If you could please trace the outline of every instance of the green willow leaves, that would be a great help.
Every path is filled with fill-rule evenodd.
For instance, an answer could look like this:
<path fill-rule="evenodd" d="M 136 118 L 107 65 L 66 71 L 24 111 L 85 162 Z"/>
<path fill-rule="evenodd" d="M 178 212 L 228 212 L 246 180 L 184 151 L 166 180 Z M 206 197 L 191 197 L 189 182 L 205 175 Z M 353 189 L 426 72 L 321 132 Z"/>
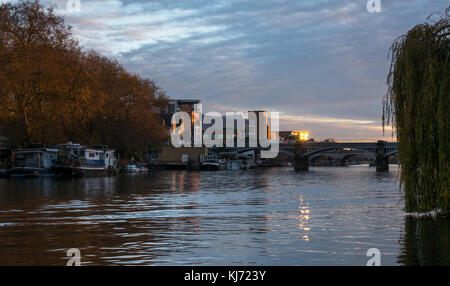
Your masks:
<path fill-rule="evenodd" d="M 435 22 L 418 25 L 413 28 L 406 34 L 398 38 L 391 47 L 391 66 L 387 81 L 389 89 L 383 101 L 383 127 L 390 124 L 394 127 L 398 141 L 399 159 L 401 166 L 401 183 L 404 189 L 405 209 L 409 212 L 419 212 L 438 211 L 450 214 L 450 173 L 449 164 L 450 160 L 449 127 L 450 107 L 449 92 L 450 88 L 449 83 L 450 78 L 449 67 L 450 38 L 449 27 L 449 8 Z"/>

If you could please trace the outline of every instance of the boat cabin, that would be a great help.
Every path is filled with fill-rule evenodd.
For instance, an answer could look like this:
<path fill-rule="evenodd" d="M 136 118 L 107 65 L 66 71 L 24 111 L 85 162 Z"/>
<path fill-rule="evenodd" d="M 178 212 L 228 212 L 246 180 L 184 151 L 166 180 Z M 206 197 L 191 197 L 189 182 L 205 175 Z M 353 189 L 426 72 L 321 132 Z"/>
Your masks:
<path fill-rule="evenodd" d="M 34 149 L 30 149 L 12 150 L 12 169 L 22 169 L 45 170 L 49 170 L 56 164 L 58 150 L 51 148 L 38 148 Z"/>
<path fill-rule="evenodd" d="M 115 166 L 115 161 L 114 150 L 104 149 L 92 149 L 88 148 L 90 149 L 85 149 L 85 159 L 87 160 L 87 164 L 90 165 L 100 165 L 106 167 L 111 167 Z"/>
<path fill-rule="evenodd" d="M 71 165 L 74 163 L 85 166 L 85 165 L 89 166 L 102 167 L 106 168 L 111 167 L 115 167 L 117 161 L 115 157 L 115 151 L 104 146 L 85 147 L 78 144 L 74 144 L 70 142 L 66 144 L 61 144 L 57 147 L 59 151 L 58 156 L 58 165 Z"/>

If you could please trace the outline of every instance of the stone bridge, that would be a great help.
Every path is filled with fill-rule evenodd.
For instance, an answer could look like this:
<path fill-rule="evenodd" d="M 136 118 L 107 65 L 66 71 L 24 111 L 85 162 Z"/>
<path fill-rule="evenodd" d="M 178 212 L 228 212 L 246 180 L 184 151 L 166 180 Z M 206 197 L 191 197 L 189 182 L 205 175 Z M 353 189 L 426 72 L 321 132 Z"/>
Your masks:
<path fill-rule="evenodd" d="M 308 171 L 309 167 L 310 158 L 315 155 L 325 151 L 341 149 L 375 154 L 376 162 L 376 168 L 378 172 L 388 171 L 389 167 L 389 157 L 397 153 L 397 142 L 388 142 L 380 140 L 376 142 L 338 142 L 334 143 L 320 142 L 306 142 L 294 144 L 280 144 L 280 152 L 287 154 L 293 157 L 295 161 L 295 167 L 296 171 Z"/>
<path fill-rule="evenodd" d="M 397 153 L 397 143 L 395 142 L 380 141 L 374 142 L 338 142 L 334 143 L 318 142 L 279 143 L 279 153 L 288 155 L 290 157 L 295 161 L 295 171 L 309 171 L 309 161 L 313 156 L 329 150 L 351 150 L 353 151 L 372 154 L 376 159 L 376 166 L 377 172 L 388 171 L 389 165 L 389 157 Z M 221 147 L 221 148 L 214 147 L 210 148 L 210 152 L 222 155 L 234 155 L 238 157 L 245 157 L 248 152 L 258 151 L 262 148 L 254 147 L 242 147 L 238 148 L 234 147 L 228 148 Z M 350 153 L 345 155 L 346 156 L 355 155 L 355 152 Z"/>

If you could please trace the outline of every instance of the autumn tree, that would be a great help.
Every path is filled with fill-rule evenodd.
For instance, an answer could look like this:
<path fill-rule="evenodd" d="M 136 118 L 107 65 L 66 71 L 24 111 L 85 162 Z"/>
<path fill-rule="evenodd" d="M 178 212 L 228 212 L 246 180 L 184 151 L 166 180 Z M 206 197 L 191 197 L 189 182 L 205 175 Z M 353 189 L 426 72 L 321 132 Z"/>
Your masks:
<path fill-rule="evenodd" d="M 70 141 L 86 144 L 106 144 L 123 152 L 144 152 L 162 142 L 165 133 L 159 113 L 160 108 L 166 101 L 164 93 L 154 82 L 129 73 L 118 63 L 94 51 L 83 51 L 73 37 L 70 26 L 65 25 L 63 18 L 55 15 L 53 7 L 45 8 L 36 0 L 22 0 L 15 4 L 7 3 L 0 6 L 0 133 L 6 135 L 14 145 L 24 146 L 31 143 L 55 144 Z"/>

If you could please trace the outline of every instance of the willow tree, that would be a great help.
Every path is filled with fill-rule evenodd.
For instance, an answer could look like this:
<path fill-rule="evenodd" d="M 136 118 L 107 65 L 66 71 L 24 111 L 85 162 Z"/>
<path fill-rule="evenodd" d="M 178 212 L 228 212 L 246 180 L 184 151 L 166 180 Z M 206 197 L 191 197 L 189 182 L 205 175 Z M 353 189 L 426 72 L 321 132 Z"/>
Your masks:
<path fill-rule="evenodd" d="M 450 214 L 450 136 L 449 120 L 450 114 L 450 106 L 449 93 L 450 89 L 449 54 L 450 35 L 449 30 L 449 7 L 437 20 L 418 25 L 397 39 L 393 44 L 390 51 L 391 62 L 390 71 L 387 79 L 388 91 L 383 101 L 383 126 L 392 125 L 398 141 L 399 159 L 401 166 L 400 185 L 404 191 L 405 208 L 407 212 L 423 212 L 436 211 Z"/>

